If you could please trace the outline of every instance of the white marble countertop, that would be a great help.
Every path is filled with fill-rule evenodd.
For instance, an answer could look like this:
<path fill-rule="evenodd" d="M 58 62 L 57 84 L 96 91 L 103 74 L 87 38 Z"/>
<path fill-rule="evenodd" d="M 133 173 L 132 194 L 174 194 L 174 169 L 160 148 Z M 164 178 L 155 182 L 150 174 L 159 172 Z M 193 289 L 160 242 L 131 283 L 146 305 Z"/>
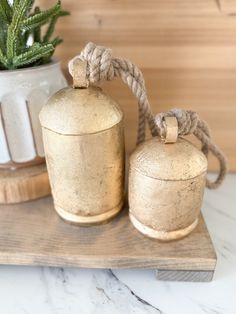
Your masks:
<path fill-rule="evenodd" d="M 203 209 L 203 214 L 217 252 L 218 260 L 215 276 L 213 281 L 209 283 L 167 282 L 156 281 L 153 270 L 105 270 L 32 267 L 0 266 L 0 314 L 131 314 L 156 313 L 179 314 L 199 314 L 203 313 L 236 314 L 236 175 L 229 175 L 221 188 L 215 191 L 206 191 Z"/>

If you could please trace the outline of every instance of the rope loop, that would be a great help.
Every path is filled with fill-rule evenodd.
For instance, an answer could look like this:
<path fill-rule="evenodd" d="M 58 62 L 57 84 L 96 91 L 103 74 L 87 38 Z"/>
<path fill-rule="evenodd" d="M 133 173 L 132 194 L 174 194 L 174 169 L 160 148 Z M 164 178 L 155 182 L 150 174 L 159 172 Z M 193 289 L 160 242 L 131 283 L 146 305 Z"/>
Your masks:
<path fill-rule="evenodd" d="M 83 61 L 87 61 L 87 67 L 86 72 L 87 80 L 91 83 L 98 83 L 102 81 L 110 81 L 119 76 L 127 86 L 128 85 L 137 99 L 139 107 L 139 116 L 137 138 L 137 145 L 145 140 L 145 130 L 146 120 L 148 121 L 152 134 L 157 135 L 153 114 L 147 96 L 143 75 L 139 68 L 128 60 L 121 58 L 113 58 L 111 49 L 102 46 L 98 46 L 90 42 L 85 47 L 81 52 L 80 55 L 70 60 L 68 66 L 70 74 L 73 76 L 73 67 L 74 61 L 78 58 Z"/>
<path fill-rule="evenodd" d="M 110 81 L 114 79 L 115 75 L 115 73 L 112 61 L 112 50 L 101 46 L 97 46 L 91 42 L 86 45 L 84 51 L 83 49 L 79 57 L 82 61 L 87 61 L 88 66 L 87 67 L 87 79 L 92 83 L 94 83 L 102 81 Z"/>
<path fill-rule="evenodd" d="M 219 148 L 213 143 L 208 125 L 205 121 L 201 120 L 196 112 L 189 110 L 177 109 L 173 109 L 165 113 L 161 113 L 156 116 L 152 113 L 151 107 L 147 96 L 144 79 L 142 73 L 138 67 L 125 58 L 112 58 L 112 50 L 108 48 L 96 45 L 90 42 L 85 47 L 80 54 L 71 60 L 68 65 L 70 74 L 73 76 L 73 66 L 76 59 L 79 59 L 86 62 L 86 78 L 89 83 L 98 83 L 102 81 L 110 81 L 119 76 L 130 88 L 138 101 L 139 109 L 139 116 L 137 138 L 137 144 L 142 143 L 145 139 L 145 129 L 146 121 L 148 121 L 149 126 L 152 136 L 164 136 L 166 129 L 164 118 L 170 116 L 176 117 L 178 124 L 178 136 L 184 136 L 192 134 L 198 138 L 202 144 L 202 152 L 207 156 L 209 151 L 218 159 L 220 167 L 219 174 L 214 182 L 212 182 L 207 179 L 206 186 L 211 189 L 218 187 L 222 182 L 226 173 L 226 158 Z"/>
<path fill-rule="evenodd" d="M 176 109 L 171 109 L 169 112 L 163 113 L 156 115 L 155 120 L 156 126 L 158 130 L 158 132 L 162 137 L 165 133 L 165 128 L 166 128 L 164 120 L 165 117 L 176 117 L 178 124 L 178 134 L 179 136 L 183 136 L 191 134 L 196 130 L 199 121 L 199 117 L 197 113 L 193 111 L 189 110 L 185 110 L 174 108 Z"/>
<path fill-rule="evenodd" d="M 186 110 L 180 109 L 175 108 L 165 113 L 161 113 L 155 116 L 155 120 L 156 126 L 158 130 L 158 134 L 162 137 L 164 136 L 166 132 L 165 117 L 176 117 L 178 124 L 178 136 L 184 136 L 193 134 L 197 138 L 201 141 L 202 147 L 202 152 L 207 156 L 209 151 L 218 159 L 220 168 L 219 173 L 215 181 L 211 182 L 208 178 L 205 185 L 210 189 L 214 189 L 218 187 L 223 181 L 227 171 L 227 164 L 226 159 L 223 153 L 213 142 L 211 137 L 210 130 L 208 125 L 205 121 L 200 119 L 199 115 L 195 112 L 190 110 Z"/>

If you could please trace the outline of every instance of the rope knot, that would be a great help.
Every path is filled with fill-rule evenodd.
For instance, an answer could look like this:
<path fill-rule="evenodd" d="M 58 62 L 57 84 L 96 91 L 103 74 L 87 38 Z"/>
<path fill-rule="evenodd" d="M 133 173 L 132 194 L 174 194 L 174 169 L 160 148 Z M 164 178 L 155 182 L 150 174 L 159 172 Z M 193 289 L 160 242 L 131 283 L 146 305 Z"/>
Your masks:
<path fill-rule="evenodd" d="M 159 132 L 161 136 L 165 136 L 166 130 L 165 117 L 176 117 L 178 124 L 178 135 L 183 136 L 191 134 L 195 131 L 198 125 L 199 119 L 199 117 L 197 113 L 193 111 L 189 110 L 177 109 L 175 108 L 165 113 L 161 113 L 155 116 L 155 123 Z"/>
<path fill-rule="evenodd" d="M 193 134 L 202 142 L 202 152 L 207 156 L 209 151 L 218 159 L 220 166 L 220 172 L 214 183 L 207 180 L 207 188 L 215 188 L 220 185 L 223 180 L 226 173 L 226 161 L 225 157 L 219 148 L 213 143 L 208 125 L 205 121 L 200 119 L 197 113 L 190 110 L 173 109 L 166 113 L 162 113 L 156 116 L 153 113 L 149 102 L 147 96 L 144 79 L 142 73 L 138 68 L 138 67 L 128 60 L 121 58 L 112 58 L 112 50 L 101 46 L 97 46 L 90 42 L 85 47 L 79 55 L 72 59 L 69 63 L 69 71 L 74 80 L 80 81 L 77 77 L 82 76 L 82 83 L 87 87 L 88 83 L 95 83 L 106 80 L 110 81 L 116 77 L 120 77 L 129 87 L 138 100 L 139 110 L 139 124 L 138 129 L 137 144 L 142 143 L 145 139 L 145 124 L 148 120 L 150 130 L 153 136 L 158 136 L 165 137 L 166 131 L 165 117 L 176 117 L 178 124 L 178 135 L 183 136 Z M 83 64 L 84 68 L 80 69 L 81 73 L 80 72 L 75 75 L 76 61 L 87 61 Z M 79 65 L 81 62 L 77 62 Z"/>
<path fill-rule="evenodd" d="M 86 73 L 87 78 L 90 83 L 95 83 L 101 81 L 112 80 L 114 77 L 114 69 L 112 61 L 112 50 L 108 48 L 102 46 L 98 46 L 91 42 L 89 42 L 81 52 L 79 56 L 77 56 L 71 60 L 70 59 L 69 66 L 69 71 L 72 76 L 73 74 L 73 63 L 77 57 L 78 58 L 87 62 L 87 66 Z"/>

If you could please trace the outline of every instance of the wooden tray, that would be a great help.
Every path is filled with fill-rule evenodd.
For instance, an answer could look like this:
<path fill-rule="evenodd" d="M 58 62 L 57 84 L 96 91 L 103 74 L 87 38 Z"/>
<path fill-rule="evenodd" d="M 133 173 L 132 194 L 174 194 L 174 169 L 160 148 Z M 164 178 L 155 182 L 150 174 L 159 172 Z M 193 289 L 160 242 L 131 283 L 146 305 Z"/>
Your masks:
<path fill-rule="evenodd" d="M 80 227 L 66 223 L 54 211 L 51 197 L 20 204 L 0 206 L 0 264 L 23 265 L 68 266 L 99 268 L 151 268 L 157 270 L 157 278 L 164 280 L 211 281 L 214 272 L 216 261 L 216 255 L 206 227 L 202 217 L 197 228 L 190 235 L 183 239 L 175 242 L 163 243 L 145 237 L 133 228 L 129 220 L 126 208 L 116 218 L 107 224 L 91 227 Z"/>

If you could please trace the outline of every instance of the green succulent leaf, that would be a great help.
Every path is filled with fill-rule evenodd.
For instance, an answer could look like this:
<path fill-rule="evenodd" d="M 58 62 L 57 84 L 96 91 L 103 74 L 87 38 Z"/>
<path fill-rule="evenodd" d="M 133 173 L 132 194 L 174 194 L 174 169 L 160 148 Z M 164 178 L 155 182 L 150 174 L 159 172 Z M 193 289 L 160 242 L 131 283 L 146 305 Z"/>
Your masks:
<path fill-rule="evenodd" d="M 33 36 L 34 42 L 39 42 L 40 44 L 41 40 L 41 30 L 40 26 L 36 27 L 35 27 L 33 31 Z M 39 7 L 35 7 L 34 13 L 36 14 L 40 13 L 40 9 Z"/>
<path fill-rule="evenodd" d="M 27 10 L 32 4 L 32 0 L 23 0 L 18 3 L 18 4 L 14 12 L 13 13 L 12 21 L 8 29 L 7 44 L 6 43 L 7 51 L 7 58 L 12 59 L 16 56 L 17 50 L 17 45 L 19 41 L 20 24 Z"/>
<path fill-rule="evenodd" d="M 21 0 L 13 0 L 13 11 L 15 11 L 16 10 L 18 5 L 19 5 L 20 1 Z"/>
<path fill-rule="evenodd" d="M 0 47 L 0 66 L 2 64 L 1 68 L 5 67 L 6 69 L 8 65 L 7 59 L 3 53 L 3 52 Z"/>
<path fill-rule="evenodd" d="M 0 26 L 0 46 L 1 50 L 5 53 L 6 51 L 6 47 L 7 31 L 7 25 L 5 24 L 3 24 L 1 28 Z"/>
<path fill-rule="evenodd" d="M 13 13 L 12 9 L 7 0 L 1 0 L 0 3 L 0 17 L 1 15 L 2 19 L 4 19 L 6 23 L 10 24 L 12 17 L 12 13 Z"/>
<path fill-rule="evenodd" d="M 52 38 L 58 18 L 68 15 L 70 13 L 61 9 L 61 2 L 59 1 L 52 7 L 47 10 L 41 10 L 37 6 L 33 8 L 34 0 L 0 0 L 0 69 L 13 69 L 21 67 L 25 67 L 43 64 L 50 62 L 52 56 L 55 50 L 55 47 L 61 43 L 62 39 L 58 37 Z M 41 27 L 46 24 L 45 29 Z"/>
<path fill-rule="evenodd" d="M 54 47 L 52 44 L 40 45 L 39 43 L 35 43 L 25 52 L 13 58 L 13 65 L 12 63 L 13 68 L 20 67 L 25 66 L 23 65 L 31 64 L 35 62 L 40 59 L 40 58 L 45 57 L 54 51 Z"/>
<path fill-rule="evenodd" d="M 51 18 L 60 12 L 61 8 L 60 2 L 58 2 L 55 6 L 50 9 L 37 13 L 34 15 L 25 19 L 21 23 L 22 28 L 27 29 L 33 29 L 33 28 L 41 26 L 48 22 L 50 18 Z"/>
<path fill-rule="evenodd" d="M 55 26 L 59 17 L 67 16 L 71 14 L 67 11 L 60 11 L 58 14 L 51 18 L 51 19 L 46 32 L 43 38 L 43 42 L 48 42 L 52 36 L 53 32 L 54 34 Z"/>
<path fill-rule="evenodd" d="M 54 38 L 50 43 L 54 46 L 54 48 L 63 42 L 63 39 L 59 37 Z"/>

